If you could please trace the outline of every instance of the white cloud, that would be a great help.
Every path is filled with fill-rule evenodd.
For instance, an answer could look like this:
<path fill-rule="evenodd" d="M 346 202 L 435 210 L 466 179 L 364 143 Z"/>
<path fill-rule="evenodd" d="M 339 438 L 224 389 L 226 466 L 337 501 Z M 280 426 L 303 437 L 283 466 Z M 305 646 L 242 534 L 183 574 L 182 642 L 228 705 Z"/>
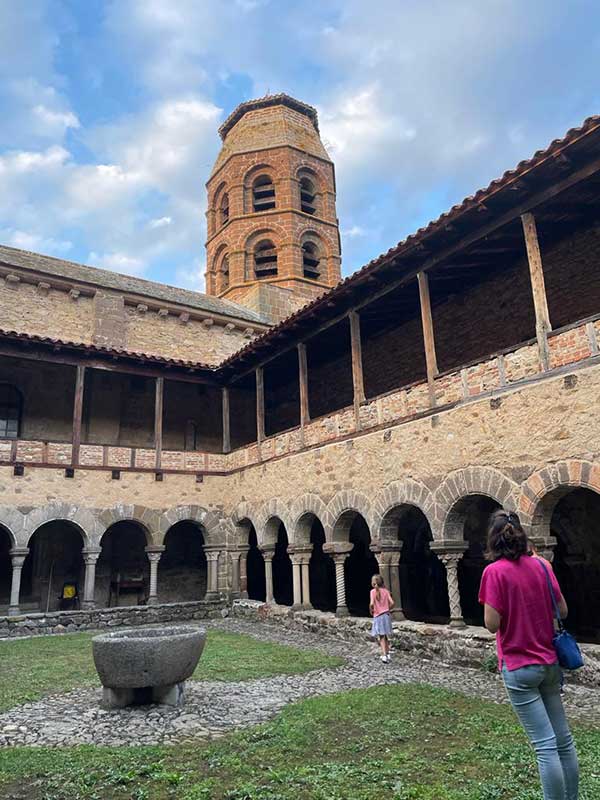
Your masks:
<path fill-rule="evenodd" d="M 178 267 L 175 272 L 175 281 L 178 286 L 202 292 L 205 287 L 205 265 L 200 258 L 197 261 L 187 266 Z"/>
<path fill-rule="evenodd" d="M 0 241 L 9 246 L 17 248 L 51 255 L 64 256 L 72 249 L 73 245 L 71 241 L 65 240 L 58 240 L 50 237 L 45 238 L 33 233 L 7 228 L 0 230 Z"/>
<path fill-rule="evenodd" d="M 97 253 L 93 251 L 89 253 L 87 261 L 90 265 L 121 273 L 140 276 L 145 270 L 145 266 L 142 260 L 136 257 L 129 256 L 123 253 Z"/>
<path fill-rule="evenodd" d="M 47 108 L 45 105 L 39 104 L 33 107 L 32 111 L 41 121 L 43 125 L 49 128 L 56 128 L 65 130 L 69 128 L 79 128 L 80 124 L 76 115 L 70 111 L 58 111 Z"/>
<path fill-rule="evenodd" d="M 148 228 L 155 229 L 160 228 L 168 226 L 172 224 L 172 218 L 168 216 L 163 217 L 151 220 L 148 224 Z"/>

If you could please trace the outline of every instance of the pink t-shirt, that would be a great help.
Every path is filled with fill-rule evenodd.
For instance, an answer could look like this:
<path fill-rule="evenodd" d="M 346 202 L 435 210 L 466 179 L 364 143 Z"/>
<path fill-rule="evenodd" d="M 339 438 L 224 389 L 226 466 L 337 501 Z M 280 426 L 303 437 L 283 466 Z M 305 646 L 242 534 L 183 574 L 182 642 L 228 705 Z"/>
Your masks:
<path fill-rule="evenodd" d="M 376 594 L 378 593 L 373 588 L 370 593 L 370 602 L 373 609 L 373 616 L 376 617 L 381 614 L 389 612 L 393 602 L 390 592 L 384 587 L 379 587 L 379 600 L 377 600 Z"/>
<path fill-rule="evenodd" d="M 516 562 L 502 558 L 487 566 L 483 573 L 479 595 L 479 603 L 491 605 L 501 616 L 501 624 L 496 636 L 499 668 L 504 660 L 508 670 L 514 670 L 527 665 L 556 663 L 557 657 L 552 641 L 554 633 L 554 612 L 544 569 L 536 557 L 522 556 Z M 561 590 L 551 568 L 549 573 L 557 602 L 562 598 Z"/>

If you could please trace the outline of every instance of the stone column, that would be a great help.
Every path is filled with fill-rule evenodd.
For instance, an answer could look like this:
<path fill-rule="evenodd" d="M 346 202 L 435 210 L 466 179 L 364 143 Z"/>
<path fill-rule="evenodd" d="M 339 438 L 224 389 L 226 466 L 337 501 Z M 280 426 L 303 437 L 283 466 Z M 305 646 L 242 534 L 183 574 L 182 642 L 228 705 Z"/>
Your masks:
<path fill-rule="evenodd" d="M 375 553 L 379 563 L 381 573 L 385 583 L 391 594 L 394 601 L 395 607 L 392 613 L 393 619 L 400 621 L 406 618 L 403 612 L 399 571 L 399 562 L 401 557 L 402 541 L 391 545 L 380 545 Z"/>
<path fill-rule="evenodd" d="M 231 563 L 232 567 L 231 578 L 231 593 L 232 597 L 240 597 L 240 562 L 241 554 L 238 550 L 231 553 Z"/>
<path fill-rule="evenodd" d="M 205 597 L 206 600 L 215 600 L 219 598 L 218 583 L 218 562 L 221 550 L 205 548 L 205 553 L 207 560 L 207 589 Z"/>
<path fill-rule="evenodd" d="M 158 604 L 158 593 L 157 589 L 158 569 L 158 565 L 165 548 L 164 546 L 153 545 L 145 547 L 145 549 L 150 565 L 150 583 L 148 601 L 148 605 L 154 605 Z"/>
<path fill-rule="evenodd" d="M 239 550 L 239 564 L 240 586 L 240 597 L 243 599 L 248 599 L 248 587 L 247 564 L 247 558 L 249 547 L 247 546 Z"/>
<path fill-rule="evenodd" d="M 302 607 L 302 594 L 301 571 L 301 556 L 293 553 L 290 556 L 292 564 L 293 576 L 293 603 L 292 608 L 299 611 Z"/>
<path fill-rule="evenodd" d="M 29 548 L 14 548 L 9 551 L 11 557 L 12 571 L 12 577 L 10 599 L 8 611 L 8 616 L 16 616 L 20 614 L 20 608 L 19 604 L 20 590 L 22 568 L 27 556 L 29 553 Z"/>
<path fill-rule="evenodd" d="M 335 565 L 336 581 L 336 616 L 348 616 L 349 612 L 346 604 L 345 585 L 345 579 L 344 564 L 348 555 L 347 553 L 338 553 L 333 555 Z"/>
<path fill-rule="evenodd" d="M 266 603 L 271 604 L 274 602 L 273 585 L 273 577 L 272 564 L 274 553 L 272 550 L 262 550 L 265 566 L 265 573 L 266 595 Z"/>
<path fill-rule="evenodd" d="M 84 559 L 85 567 L 84 592 L 81 607 L 85 610 L 91 610 L 95 608 L 95 576 L 96 564 L 101 553 L 101 549 L 83 549 L 82 554 Z"/>
<path fill-rule="evenodd" d="M 302 581 L 302 607 L 307 610 L 309 610 L 313 608 L 310 597 L 310 576 L 309 572 L 310 552 L 304 554 L 301 561 Z"/>
<path fill-rule="evenodd" d="M 450 611 L 450 625 L 454 627 L 464 627 L 465 625 L 462 612 L 458 579 L 458 562 L 462 557 L 463 551 L 459 552 L 445 553 L 439 553 L 439 558 L 446 567 L 448 592 Z"/>

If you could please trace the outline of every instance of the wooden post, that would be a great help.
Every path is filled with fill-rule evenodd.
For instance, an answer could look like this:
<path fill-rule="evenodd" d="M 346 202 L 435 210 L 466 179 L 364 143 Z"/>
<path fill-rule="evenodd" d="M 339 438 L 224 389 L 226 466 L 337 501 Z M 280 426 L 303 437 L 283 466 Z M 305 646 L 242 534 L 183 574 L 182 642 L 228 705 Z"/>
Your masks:
<path fill-rule="evenodd" d="M 360 329 L 360 318 L 358 312 L 354 311 L 350 311 L 349 316 L 351 340 L 351 354 L 352 366 L 353 386 L 354 408 L 357 428 L 360 427 L 360 404 L 365 401 L 362 358 L 362 351 Z"/>
<path fill-rule="evenodd" d="M 428 276 L 425 272 L 418 272 L 418 282 L 422 323 L 426 360 L 427 378 L 430 389 L 430 394 L 433 394 L 433 386 L 435 377 L 439 374 L 437 363 L 430 296 Z"/>
<path fill-rule="evenodd" d="M 222 410 L 223 420 L 222 424 L 223 432 L 223 453 L 229 453 L 231 449 L 230 428 L 230 414 L 229 391 L 228 387 L 222 387 Z"/>
<path fill-rule="evenodd" d="M 156 469 L 160 469 L 161 465 L 162 441 L 163 411 L 163 401 L 164 377 L 157 377 L 155 381 L 155 413 L 154 428 L 155 450 L 155 463 Z"/>
<path fill-rule="evenodd" d="M 552 330 L 547 301 L 541 255 L 534 214 L 526 212 L 521 217 L 526 246 L 536 321 L 536 334 L 543 371 L 549 367 L 549 357 L 547 336 L 548 332 Z"/>
<path fill-rule="evenodd" d="M 310 415 L 308 389 L 307 362 L 306 345 L 300 342 L 297 346 L 299 371 L 300 412 L 300 424 L 302 428 L 310 421 Z"/>
<path fill-rule="evenodd" d="M 257 441 L 259 444 L 265 439 L 265 417 L 264 394 L 264 383 L 263 368 L 261 367 L 257 367 L 255 372 L 256 382 L 256 410 L 257 432 Z"/>
<path fill-rule="evenodd" d="M 76 369 L 76 377 L 75 392 L 73 414 L 72 439 L 72 463 L 75 467 L 79 462 L 79 456 L 81 440 L 81 435 L 85 374 L 85 366 L 79 364 Z"/>

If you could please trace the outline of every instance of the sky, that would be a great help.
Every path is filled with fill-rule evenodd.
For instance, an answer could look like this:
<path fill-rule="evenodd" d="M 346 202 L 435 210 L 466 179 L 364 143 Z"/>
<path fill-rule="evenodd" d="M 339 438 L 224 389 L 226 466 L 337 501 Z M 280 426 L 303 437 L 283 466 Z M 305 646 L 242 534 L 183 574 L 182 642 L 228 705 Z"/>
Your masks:
<path fill-rule="evenodd" d="M 284 91 L 318 108 L 322 138 L 336 167 L 344 276 L 349 274 L 444 211 L 600 109 L 600 3 L 589 0 L 338 0 L 0 0 L 0 243 L 201 291 L 204 287 L 205 184 L 220 146 L 217 127 L 240 101 Z"/>

